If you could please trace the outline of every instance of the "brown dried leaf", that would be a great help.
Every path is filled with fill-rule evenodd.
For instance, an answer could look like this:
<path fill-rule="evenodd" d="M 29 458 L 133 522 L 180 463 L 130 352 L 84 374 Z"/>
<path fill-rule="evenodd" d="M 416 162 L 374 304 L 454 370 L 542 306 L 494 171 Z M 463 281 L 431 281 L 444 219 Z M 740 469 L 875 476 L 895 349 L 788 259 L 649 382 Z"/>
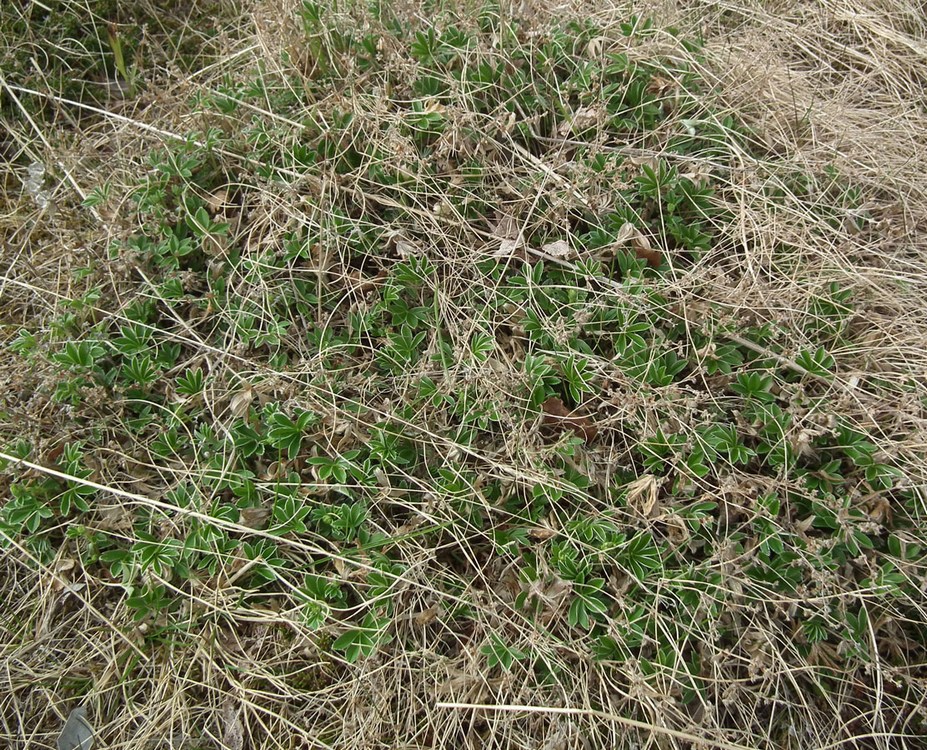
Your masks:
<path fill-rule="evenodd" d="M 615 245 L 623 246 L 632 240 L 639 232 L 633 223 L 629 222 L 625 222 L 619 230 L 615 238 Z"/>
<path fill-rule="evenodd" d="M 542 424 L 552 425 L 565 429 L 570 429 L 577 437 L 581 437 L 587 444 L 593 440 L 597 433 L 597 429 L 588 417 L 576 415 L 567 408 L 559 397 L 550 397 L 542 405 L 543 416 Z"/>
<path fill-rule="evenodd" d="M 532 541 L 539 542 L 546 541 L 558 535 L 558 532 L 554 529 L 543 527 L 536 527 L 528 530 L 528 536 Z"/>
<path fill-rule="evenodd" d="M 663 261 L 663 257 L 662 253 L 652 248 L 648 238 L 640 232 L 635 225 L 627 221 L 620 229 L 616 237 L 616 241 L 612 247 L 614 248 L 630 244 L 637 257 L 644 260 L 653 268 L 659 268 Z"/>
<path fill-rule="evenodd" d="M 647 87 L 648 94 L 662 95 L 672 88 L 676 87 L 676 82 L 671 79 L 654 75 Z"/>
<path fill-rule="evenodd" d="M 207 198 L 207 203 L 213 213 L 217 212 L 228 204 L 228 188 L 222 188 L 210 194 Z"/>
<path fill-rule="evenodd" d="M 435 604 L 413 616 L 413 620 L 418 626 L 423 627 L 429 624 L 435 620 L 441 612 L 441 608 L 440 604 Z"/>
<path fill-rule="evenodd" d="M 259 529 L 263 528 L 265 523 L 271 514 L 271 509 L 267 507 L 259 506 L 242 509 L 240 513 L 240 523 L 250 528 Z"/>
<path fill-rule="evenodd" d="M 403 240 L 397 240 L 395 243 L 395 249 L 399 256 L 404 259 L 411 257 L 417 257 L 421 255 L 421 252 L 412 244 Z"/>
<path fill-rule="evenodd" d="M 518 223 L 514 217 L 510 215 L 503 215 L 498 221 L 493 229 L 493 236 L 506 239 L 517 239 L 521 234 L 521 229 Z"/>
<path fill-rule="evenodd" d="M 608 41 L 607 37 L 599 36 L 591 39 L 587 45 L 586 52 L 587 57 L 595 59 L 599 58 L 602 54 Z"/>

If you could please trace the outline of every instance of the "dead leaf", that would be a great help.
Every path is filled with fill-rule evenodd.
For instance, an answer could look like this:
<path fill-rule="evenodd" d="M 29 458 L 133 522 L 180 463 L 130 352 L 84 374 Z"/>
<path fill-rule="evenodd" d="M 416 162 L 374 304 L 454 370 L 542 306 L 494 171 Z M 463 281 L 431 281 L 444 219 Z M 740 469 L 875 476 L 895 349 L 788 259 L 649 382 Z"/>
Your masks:
<path fill-rule="evenodd" d="M 233 416 L 238 417 L 242 417 L 247 413 L 254 396 L 254 392 L 251 384 L 247 385 L 232 398 L 230 404 L 230 410 Z"/>
<path fill-rule="evenodd" d="M 558 532 L 553 529 L 544 527 L 530 528 L 527 533 L 529 538 L 533 541 L 538 542 L 546 541 L 558 535 Z"/>
<path fill-rule="evenodd" d="M 877 523 L 884 524 L 891 524 L 893 517 L 893 510 L 891 502 L 886 497 L 875 497 L 872 501 L 867 511 L 871 519 Z"/>
<path fill-rule="evenodd" d="M 86 709 L 81 706 L 72 710 L 57 740 L 57 750 L 89 750 L 93 746 L 94 738 L 93 729 L 86 716 Z"/>
<path fill-rule="evenodd" d="M 633 156 L 629 157 L 628 162 L 636 166 L 642 166 L 646 165 L 655 169 L 659 166 L 659 158 L 652 155 L 642 155 L 640 156 Z"/>
<path fill-rule="evenodd" d="M 652 518 L 657 504 L 658 492 L 658 484 L 654 475 L 646 474 L 626 485 L 626 498 L 629 506 L 644 518 Z"/>
<path fill-rule="evenodd" d="M 258 507 L 243 508 L 240 513 L 240 523 L 248 528 L 259 529 L 263 528 L 267 520 L 271 514 L 271 509 L 263 506 L 256 506 Z"/>
<path fill-rule="evenodd" d="M 568 259 L 574 256 L 575 252 L 566 241 L 561 239 L 544 245 L 541 248 L 543 252 L 553 257 L 560 259 Z"/>
<path fill-rule="evenodd" d="M 493 257 L 505 258 L 515 254 L 526 244 L 518 222 L 511 215 L 505 215 L 498 222 L 492 233 L 494 237 L 500 238 L 500 245 L 493 253 Z"/>
<path fill-rule="evenodd" d="M 635 226 L 635 225 L 629 222 L 625 222 L 619 230 L 616 236 L 614 245 L 622 246 L 630 242 L 639 232 Z"/>
<path fill-rule="evenodd" d="M 71 582 L 71 576 L 70 572 L 75 568 L 76 562 L 73 558 L 64 558 L 59 560 L 55 567 L 55 575 L 50 576 L 50 583 L 52 590 L 57 592 L 69 586 Z"/>
<path fill-rule="evenodd" d="M 223 188 L 214 192 L 207 197 L 207 203 L 214 214 L 222 208 L 228 204 L 228 188 Z"/>
<path fill-rule="evenodd" d="M 703 183 L 708 183 L 711 179 L 711 167 L 700 163 L 688 171 L 680 174 L 680 178 L 687 179 L 695 185 L 700 185 Z"/>
<path fill-rule="evenodd" d="M 685 544 L 690 540 L 691 534 L 687 525 L 684 520 L 674 513 L 670 513 L 662 516 L 660 519 L 665 526 L 665 531 L 673 546 L 681 546 Z"/>
<path fill-rule="evenodd" d="M 654 75 L 647 87 L 648 94 L 662 95 L 672 88 L 676 86 L 676 84 L 674 80 Z"/>
<path fill-rule="evenodd" d="M 542 424 L 552 425 L 571 430 L 577 437 L 581 437 L 587 444 L 593 440 L 597 433 L 597 429 L 588 417 L 576 415 L 567 408 L 559 397 L 550 397 L 542 405 L 543 417 Z"/>
<path fill-rule="evenodd" d="M 794 526 L 801 536 L 803 537 L 812 526 L 815 520 L 815 516 L 808 516 L 807 518 L 798 520 L 794 522 Z"/>
<path fill-rule="evenodd" d="M 520 226 L 513 216 L 509 215 L 503 215 L 498 221 L 495 226 L 492 233 L 496 237 L 512 239 L 520 235 Z"/>
<path fill-rule="evenodd" d="M 584 131 L 597 126 L 601 123 L 604 115 L 603 111 L 595 107 L 581 107 L 573 113 L 572 117 L 566 120 L 562 121 L 558 127 L 558 134 L 565 137 L 573 133 L 577 135 Z"/>
<path fill-rule="evenodd" d="M 627 222 L 619 229 L 615 242 L 611 247 L 613 249 L 630 245 L 637 257 L 644 260 L 653 268 L 659 268 L 663 261 L 663 256 L 661 252 L 652 248 L 648 238 L 640 232 L 634 224 Z"/>
<path fill-rule="evenodd" d="M 395 243 L 395 248 L 398 255 L 404 259 L 411 257 L 417 257 L 421 255 L 421 253 L 414 245 L 402 240 L 397 240 Z"/>
<path fill-rule="evenodd" d="M 423 627 L 435 620 L 440 613 L 441 609 L 440 604 L 435 604 L 413 616 L 413 620 L 418 626 Z"/>
<path fill-rule="evenodd" d="M 500 245 L 492 255 L 497 258 L 502 258 L 512 256 L 522 248 L 524 244 L 522 237 L 514 240 L 510 239 L 502 239 Z"/>
<path fill-rule="evenodd" d="M 587 45 L 586 50 L 587 56 L 591 58 L 598 58 L 602 55 L 606 42 L 608 41 L 606 37 L 600 36 L 591 39 Z"/>
<path fill-rule="evenodd" d="M 222 720 L 224 725 L 222 741 L 222 747 L 226 750 L 243 750 L 244 744 L 244 728 L 240 720 L 238 712 L 232 702 L 227 702 L 222 713 Z"/>

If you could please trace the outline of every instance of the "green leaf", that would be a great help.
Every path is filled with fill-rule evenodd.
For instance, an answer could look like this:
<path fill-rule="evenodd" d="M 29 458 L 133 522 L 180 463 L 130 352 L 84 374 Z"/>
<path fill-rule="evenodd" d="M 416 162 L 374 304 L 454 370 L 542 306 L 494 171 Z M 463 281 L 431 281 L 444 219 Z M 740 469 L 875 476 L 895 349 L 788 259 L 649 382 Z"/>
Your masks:
<path fill-rule="evenodd" d="M 747 373 L 739 373 L 735 382 L 731 386 L 731 390 L 740 395 L 746 398 L 754 399 L 763 403 L 770 403 L 775 400 L 775 396 L 769 391 L 772 385 L 772 376 L 756 372 L 751 372 Z"/>
<path fill-rule="evenodd" d="M 113 344 L 119 353 L 125 355 L 131 355 L 143 353 L 149 349 L 152 332 L 149 327 L 137 324 L 123 326 L 120 329 L 121 335 L 114 340 Z"/>
<path fill-rule="evenodd" d="M 348 472 L 352 465 L 342 457 L 331 458 L 326 456 L 317 456 L 308 458 L 308 463 L 316 467 L 316 471 L 318 478 L 322 481 L 332 480 L 335 484 L 346 484 Z"/>
<path fill-rule="evenodd" d="M 810 644 L 821 642 L 826 640 L 830 633 L 825 623 L 819 618 L 815 617 L 802 623 L 802 630 L 805 637 Z"/>
<path fill-rule="evenodd" d="M 471 336 L 470 349 L 471 354 L 476 361 L 481 363 L 485 361 L 489 355 L 495 348 L 495 338 L 484 332 L 478 331 Z"/>
<path fill-rule="evenodd" d="M 53 360 L 73 371 L 85 371 L 94 367 L 96 360 L 103 356 L 105 352 L 97 342 L 81 341 L 83 342 L 68 342 L 62 351 L 52 356 Z"/>
<path fill-rule="evenodd" d="M 20 534 L 24 530 L 32 534 L 37 532 L 45 519 L 53 518 L 54 513 L 43 497 L 45 491 L 39 485 L 28 485 L 15 484 L 10 486 L 10 493 L 12 497 L 0 511 L 0 517 Z"/>
<path fill-rule="evenodd" d="M 796 358 L 796 363 L 813 374 L 825 377 L 830 376 L 836 365 L 834 358 L 822 347 L 819 347 L 813 351 L 805 350 L 801 351 Z"/>
<path fill-rule="evenodd" d="M 133 618 L 137 621 L 164 611 L 173 603 L 164 585 L 149 585 L 144 587 L 129 597 L 126 602 L 128 607 L 135 610 Z"/>
<path fill-rule="evenodd" d="M 35 334 L 25 329 L 20 329 L 15 339 L 9 345 L 10 350 L 22 355 L 27 355 L 36 349 L 38 343 Z"/>
<path fill-rule="evenodd" d="M 260 455 L 263 451 L 263 438 L 259 432 L 253 428 L 243 420 L 239 420 L 230 430 L 233 444 L 239 455 L 243 458 L 249 458 L 255 455 Z"/>
<path fill-rule="evenodd" d="M 89 208 L 99 206 L 107 201 L 110 191 L 110 185 L 108 182 L 104 182 L 100 187 L 95 187 L 88 193 L 87 197 L 83 200 L 81 205 Z"/>
<path fill-rule="evenodd" d="M 487 657 L 487 667 L 492 668 L 499 665 L 506 671 L 510 670 L 515 661 L 521 661 L 527 657 L 526 653 L 512 646 L 507 645 L 497 634 L 493 633 L 490 636 L 489 643 L 481 647 L 480 652 Z"/>
<path fill-rule="evenodd" d="M 197 367 L 194 369 L 189 369 L 182 375 L 177 378 L 177 385 L 176 389 L 179 394 L 193 396 L 202 392 L 205 384 L 205 377 L 201 368 Z"/>
<path fill-rule="evenodd" d="M 143 570 L 149 570 L 158 577 L 163 578 L 169 577 L 175 567 L 180 560 L 182 549 L 182 545 L 178 539 L 168 539 L 161 541 L 147 534 L 138 534 L 142 538 L 132 546 L 132 551 L 136 556 Z"/>
<path fill-rule="evenodd" d="M 131 578 L 134 571 L 135 557 L 131 550 L 122 548 L 118 549 L 108 550 L 100 554 L 100 561 L 108 565 L 111 575 L 122 578 L 124 582 L 128 582 Z"/>
<path fill-rule="evenodd" d="M 639 580 L 645 580 L 651 572 L 662 568 L 662 561 L 660 552 L 649 533 L 642 532 L 630 540 L 620 552 L 617 557 L 618 563 L 627 570 L 633 576 Z"/>
<path fill-rule="evenodd" d="M 368 657 L 374 652 L 378 644 L 385 639 L 385 628 L 389 621 L 384 618 L 378 618 L 371 613 L 366 616 L 361 627 L 351 629 L 342 634 L 332 645 L 335 650 L 343 652 L 347 661 L 355 664 L 359 659 Z"/>
<path fill-rule="evenodd" d="M 589 364 L 586 359 L 570 354 L 562 363 L 563 378 L 571 398 L 577 405 L 583 401 L 584 394 L 593 392 L 594 388 L 591 383 L 593 375 L 589 370 Z"/>
<path fill-rule="evenodd" d="M 568 612 L 568 622 L 571 626 L 580 628 L 585 630 L 589 629 L 596 617 L 603 614 L 607 611 L 607 604 L 601 592 L 605 582 L 603 578 L 594 578 L 585 583 L 576 583 L 573 587 L 574 597 Z"/>
<path fill-rule="evenodd" d="M 145 387 L 151 385 L 159 377 L 159 370 L 149 355 L 145 354 L 143 355 L 135 355 L 128 357 L 123 365 L 122 372 L 123 377 L 127 382 L 136 384 Z"/>
<path fill-rule="evenodd" d="M 271 426 L 267 434 L 267 439 L 272 446 L 286 452 L 289 459 L 294 460 L 300 451 L 304 433 L 316 418 L 311 412 L 303 411 L 294 420 L 279 412 L 273 414 L 271 421 Z"/>

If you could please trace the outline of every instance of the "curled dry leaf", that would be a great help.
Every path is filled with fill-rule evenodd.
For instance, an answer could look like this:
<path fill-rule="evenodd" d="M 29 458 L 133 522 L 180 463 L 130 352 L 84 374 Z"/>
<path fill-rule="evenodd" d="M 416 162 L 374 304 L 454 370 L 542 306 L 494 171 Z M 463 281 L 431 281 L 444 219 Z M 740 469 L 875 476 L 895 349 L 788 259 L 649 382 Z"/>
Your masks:
<path fill-rule="evenodd" d="M 395 247 L 397 254 L 404 259 L 411 257 L 419 257 L 422 253 L 412 244 L 403 240 L 396 240 Z"/>
<path fill-rule="evenodd" d="M 561 399 L 556 397 L 550 397 L 542 405 L 543 416 L 542 424 L 555 426 L 564 429 L 569 429 L 578 437 L 582 438 L 587 444 L 593 440 L 597 433 L 597 429 L 588 417 L 577 415 L 566 407 Z"/>
<path fill-rule="evenodd" d="M 536 527 L 528 530 L 527 534 L 532 541 L 539 542 L 546 541 L 558 535 L 558 532 L 552 528 L 542 527 Z"/>
<path fill-rule="evenodd" d="M 658 495 L 658 483 L 653 474 L 645 474 L 627 485 L 626 494 L 628 505 L 640 515 L 645 518 L 654 517 Z"/>
<path fill-rule="evenodd" d="M 647 91 L 652 94 L 658 95 L 662 95 L 677 85 L 674 80 L 660 76 L 654 76 L 651 80 L 647 87 Z"/>
<path fill-rule="evenodd" d="M 54 569 L 55 575 L 49 576 L 49 582 L 53 591 L 60 591 L 65 588 L 70 588 L 71 584 L 71 571 L 76 567 L 76 561 L 72 558 L 63 558 L 55 565 Z"/>
<path fill-rule="evenodd" d="M 602 111 L 594 107 L 582 107 L 574 112 L 572 117 L 561 122 L 558 128 L 558 134 L 565 137 L 573 133 L 578 134 L 585 130 L 596 126 L 600 124 L 604 116 Z"/>
<path fill-rule="evenodd" d="M 345 272 L 341 279 L 347 283 L 348 288 L 357 293 L 365 295 L 377 288 L 379 284 L 387 278 L 389 273 L 386 269 L 380 269 L 374 277 L 364 276 L 360 271 L 354 270 L 350 270 Z"/>
<path fill-rule="evenodd" d="M 508 239 L 517 239 L 521 234 L 521 230 L 519 224 L 513 216 L 509 215 L 503 215 L 498 221 L 492 232 L 493 236 Z"/>
<path fill-rule="evenodd" d="M 636 166 L 648 166 L 655 169 L 659 166 L 659 159 L 657 156 L 644 154 L 639 156 L 631 156 L 628 160 L 628 162 Z"/>
<path fill-rule="evenodd" d="M 248 385 L 232 397 L 230 404 L 230 410 L 233 416 L 238 417 L 242 417 L 247 413 L 254 396 L 254 392 L 252 386 Z"/>
<path fill-rule="evenodd" d="M 680 178 L 688 179 L 690 181 L 695 185 L 699 185 L 710 181 L 712 176 L 711 171 L 711 167 L 704 164 L 698 163 L 688 171 L 680 174 Z"/>
<path fill-rule="evenodd" d="M 271 514 L 271 508 L 262 506 L 241 509 L 240 514 L 240 523 L 248 528 L 259 529 L 263 528 L 267 520 Z"/>
<path fill-rule="evenodd" d="M 207 198 L 207 205 L 209 206 L 213 213 L 217 212 L 228 204 L 228 188 L 222 188 L 210 194 Z"/>
<path fill-rule="evenodd" d="M 413 619 L 416 625 L 423 627 L 429 624 L 435 620 L 441 612 L 441 608 L 440 604 L 435 604 L 414 615 Z"/>
<path fill-rule="evenodd" d="M 498 222 L 492 232 L 493 236 L 500 239 L 500 245 L 493 253 L 493 257 L 497 257 L 504 258 L 513 255 L 523 248 L 525 244 L 525 240 L 518 222 L 511 215 L 505 215 Z"/>
<path fill-rule="evenodd" d="M 614 248 L 630 245 L 637 257 L 644 260 L 653 268 L 659 268 L 663 261 L 663 256 L 661 252 L 653 249 L 647 237 L 640 232 L 635 225 L 627 221 L 620 229 L 612 246 Z"/>
<path fill-rule="evenodd" d="M 596 59 L 601 57 L 608 39 L 602 36 L 598 36 L 591 39 L 587 45 L 586 49 L 586 53 L 589 58 Z"/>

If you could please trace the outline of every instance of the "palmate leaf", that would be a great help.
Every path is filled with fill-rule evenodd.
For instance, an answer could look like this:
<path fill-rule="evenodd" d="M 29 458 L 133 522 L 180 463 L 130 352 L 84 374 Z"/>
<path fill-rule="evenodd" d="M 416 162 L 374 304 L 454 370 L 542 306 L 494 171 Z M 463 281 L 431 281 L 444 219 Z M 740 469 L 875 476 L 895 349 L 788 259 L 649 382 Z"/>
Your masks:
<path fill-rule="evenodd" d="M 501 665 L 505 671 L 509 671 L 516 660 L 520 661 L 526 658 L 527 654 L 520 650 L 505 643 L 496 633 L 490 634 L 490 641 L 480 649 L 481 653 L 487 657 L 487 666 L 491 668 L 497 665 Z"/>
<path fill-rule="evenodd" d="M 342 651 L 349 662 L 354 663 L 360 659 L 370 656 L 380 644 L 386 643 L 390 638 L 385 629 L 389 622 L 388 618 L 380 617 L 371 612 L 365 617 L 361 626 L 350 629 L 341 635 L 332 645 L 335 650 Z"/>
<path fill-rule="evenodd" d="M 10 487 L 11 498 L 0 512 L 0 521 L 20 533 L 24 530 L 34 534 L 40 527 L 43 521 L 54 516 L 54 512 L 47 504 L 44 498 L 44 492 L 33 486 L 15 484 Z"/>
<path fill-rule="evenodd" d="M 571 626 L 579 627 L 585 630 L 589 629 L 595 617 L 604 614 L 607 610 L 607 604 L 601 592 L 605 582 L 603 578 L 596 578 L 582 584 L 574 584 L 573 591 L 574 597 L 568 612 L 568 621 Z"/>
<path fill-rule="evenodd" d="M 353 663 L 372 654 L 376 646 L 375 633 L 362 628 L 353 628 L 344 633 L 333 643 L 333 648 L 343 652 L 348 662 Z"/>
<path fill-rule="evenodd" d="M 160 541 L 148 534 L 139 534 L 140 540 L 133 545 L 132 550 L 139 560 L 142 570 L 149 570 L 158 577 L 164 578 L 169 576 L 175 566 L 179 563 L 183 549 L 181 542 L 175 539 L 168 539 Z"/>
<path fill-rule="evenodd" d="M 272 415 L 271 426 L 266 437 L 272 446 L 286 452 L 289 459 L 295 459 L 301 448 L 302 441 L 305 430 L 310 426 L 315 419 L 315 415 L 307 411 L 303 411 L 294 419 L 278 412 Z"/>
<path fill-rule="evenodd" d="M 618 555 L 618 562 L 623 567 L 633 576 L 639 580 L 645 579 L 649 573 L 661 567 L 662 563 L 660 552 L 649 533 L 641 533 L 631 539 Z"/>

